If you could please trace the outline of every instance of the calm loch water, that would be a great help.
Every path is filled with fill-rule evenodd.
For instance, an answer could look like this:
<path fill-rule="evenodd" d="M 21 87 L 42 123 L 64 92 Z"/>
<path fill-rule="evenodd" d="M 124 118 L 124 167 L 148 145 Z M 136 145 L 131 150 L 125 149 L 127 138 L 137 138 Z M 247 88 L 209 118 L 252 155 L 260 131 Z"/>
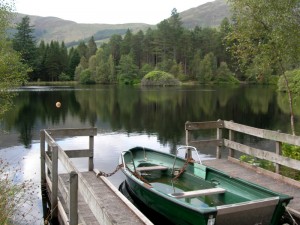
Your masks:
<path fill-rule="evenodd" d="M 173 152 L 176 146 L 185 144 L 185 134 L 184 125 L 186 121 L 232 120 L 236 122 L 255 127 L 281 131 L 286 133 L 290 132 L 288 103 L 285 95 L 277 93 L 275 87 L 263 86 L 217 87 L 201 86 L 189 86 L 166 88 L 148 88 L 121 86 L 95 86 L 49 87 L 29 87 L 16 90 L 19 94 L 14 100 L 14 107 L 8 112 L 0 123 L 0 158 L 5 158 L 14 167 L 18 167 L 23 172 L 18 175 L 18 179 L 30 179 L 37 185 L 37 191 L 33 200 L 27 220 L 37 224 L 41 224 L 42 218 L 39 184 L 40 180 L 39 147 L 39 133 L 41 129 L 52 128 L 72 128 L 97 127 L 98 133 L 95 139 L 95 168 L 107 172 L 113 171 L 118 164 L 119 155 L 123 151 L 136 146 L 142 146 L 168 152 Z M 66 149 L 87 148 L 87 137 L 74 137 L 58 140 L 59 144 Z M 118 187 L 125 177 L 119 172 L 110 178 L 113 184 Z M 75 163 L 82 170 L 87 169 L 87 160 L 76 158 Z M 296 131 L 300 132 L 300 108 L 295 110 L 296 118 Z M 207 152 L 202 153 L 203 158 L 213 157 L 214 152 Z M 211 136 L 212 132 L 202 133 L 203 138 Z M 56 102 L 61 102 L 61 108 L 56 107 Z"/>

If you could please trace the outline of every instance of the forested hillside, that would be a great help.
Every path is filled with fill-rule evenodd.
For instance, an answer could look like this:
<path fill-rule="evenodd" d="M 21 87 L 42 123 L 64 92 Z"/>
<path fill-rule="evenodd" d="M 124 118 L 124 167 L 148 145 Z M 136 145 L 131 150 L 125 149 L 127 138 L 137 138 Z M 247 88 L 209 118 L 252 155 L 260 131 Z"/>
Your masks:
<path fill-rule="evenodd" d="M 165 71 L 175 76 L 179 81 L 197 80 L 201 83 L 220 82 L 236 82 L 233 73 L 234 69 L 229 56 L 226 52 L 223 41 L 229 26 L 228 20 L 224 20 L 220 29 L 195 27 L 196 28 L 191 30 L 183 27 L 179 13 L 174 9 L 170 18 L 159 23 L 155 29 L 148 28 L 146 31 L 141 30 L 135 33 L 131 30 L 127 30 L 125 35 L 117 34 L 112 35 L 107 42 L 98 47 L 93 36 L 86 42 L 81 41 L 77 47 L 68 50 L 65 42 L 52 41 L 48 43 L 41 41 L 36 48 L 31 44 L 33 40 L 34 27 L 30 26 L 30 17 L 24 17 L 17 27 L 17 32 L 13 39 L 15 50 L 19 51 L 24 56 L 24 60 L 31 66 L 33 70 L 29 75 L 30 80 L 59 81 L 76 80 L 82 83 L 116 83 L 131 84 L 140 83 L 141 79 L 149 72 L 156 70 Z M 19 37 L 25 37 L 30 37 L 26 40 Z"/>

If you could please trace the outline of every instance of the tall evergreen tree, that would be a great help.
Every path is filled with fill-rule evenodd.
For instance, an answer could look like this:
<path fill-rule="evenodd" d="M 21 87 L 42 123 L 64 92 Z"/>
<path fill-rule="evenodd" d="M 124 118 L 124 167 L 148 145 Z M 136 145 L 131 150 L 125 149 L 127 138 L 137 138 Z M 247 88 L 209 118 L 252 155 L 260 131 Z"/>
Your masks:
<path fill-rule="evenodd" d="M 67 72 L 70 78 L 70 80 L 74 80 L 75 72 L 76 67 L 77 67 L 80 62 L 80 57 L 78 52 L 77 49 L 71 48 L 69 53 L 68 68 L 68 72 Z"/>
<path fill-rule="evenodd" d="M 13 38 L 13 49 L 21 53 L 22 62 L 28 65 L 33 69 L 33 73 L 29 75 L 31 79 L 35 77 L 33 77 L 34 72 L 36 69 L 36 62 L 37 54 L 36 41 L 35 41 L 33 33 L 34 33 L 34 28 L 30 24 L 30 17 L 26 16 L 22 18 L 21 22 L 17 24 L 17 31 Z"/>
<path fill-rule="evenodd" d="M 132 48 L 132 42 L 133 36 L 132 32 L 128 29 L 122 41 L 121 48 L 121 55 L 126 55 L 130 53 Z"/>
<path fill-rule="evenodd" d="M 95 42 L 93 35 L 89 40 L 88 42 L 87 49 L 87 53 L 86 58 L 88 59 L 92 56 L 96 54 L 97 50 L 97 46 Z"/>
<path fill-rule="evenodd" d="M 113 57 L 114 63 L 114 64 L 116 67 L 119 63 L 121 56 L 121 47 L 122 39 L 121 35 L 113 35 L 110 39 L 109 43 L 112 57 Z"/>

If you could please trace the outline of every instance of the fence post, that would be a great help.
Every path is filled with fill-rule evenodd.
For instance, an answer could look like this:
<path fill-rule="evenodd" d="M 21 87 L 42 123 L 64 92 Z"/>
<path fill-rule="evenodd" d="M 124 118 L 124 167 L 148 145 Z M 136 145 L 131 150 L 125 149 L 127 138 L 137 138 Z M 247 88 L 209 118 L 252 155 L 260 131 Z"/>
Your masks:
<path fill-rule="evenodd" d="M 70 174 L 70 180 L 69 193 L 70 197 L 69 202 L 69 224 L 72 225 L 77 225 L 78 223 L 78 175 L 75 171 L 71 171 Z"/>
<path fill-rule="evenodd" d="M 93 157 L 94 155 L 94 136 L 89 136 L 89 150 L 92 154 L 93 155 L 89 157 L 88 162 L 89 171 L 93 171 L 94 167 Z"/>
<path fill-rule="evenodd" d="M 58 201 L 57 197 L 58 191 L 58 148 L 57 144 L 54 144 L 51 146 L 52 150 L 52 169 L 51 173 L 52 177 L 52 184 L 51 203 L 51 221 L 57 221 L 58 215 Z"/>
<path fill-rule="evenodd" d="M 277 140 L 275 145 L 276 147 L 276 153 L 277 155 L 281 155 L 282 153 L 282 143 L 278 141 Z M 280 165 L 276 163 L 275 166 L 275 171 L 278 175 L 280 172 Z M 280 130 L 276 131 L 280 133 L 281 132 Z"/>
<path fill-rule="evenodd" d="M 219 145 L 216 147 L 216 158 L 219 159 L 221 158 L 221 149 Z M 217 140 L 221 140 L 222 138 L 222 129 L 221 128 L 217 128 Z M 222 121 L 220 119 L 217 121 Z"/>
<path fill-rule="evenodd" d="M 233 130 L 229 130 L 229 139 L 230 141 L 234 141 L 234 131 Z M 234 158 L 235 153 L 234 149 L 229 148 L 229 156 L 233 158 Z"/>

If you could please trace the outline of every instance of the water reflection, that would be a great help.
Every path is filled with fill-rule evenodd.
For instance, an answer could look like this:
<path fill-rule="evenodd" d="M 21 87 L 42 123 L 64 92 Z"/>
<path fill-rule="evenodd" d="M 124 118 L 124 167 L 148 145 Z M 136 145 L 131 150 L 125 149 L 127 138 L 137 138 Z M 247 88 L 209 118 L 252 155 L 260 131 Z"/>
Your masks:
<path fill-rule="evenodd" d="M 117 131 L 127 133 L 138 132 L 136 133 L 156 134 L 162 144 L 170 143 L 174 146 L 184 140 L 184 122 L 189 121 L 202 121 L 222 119 L 230 120 L 255 127 L 271 129 L 279 129 L 284 132 L 289 132 L 289 114 L 286 99 L 281 94 L 277 95 L 273 87 L 254 87 L 248 86 L 233 88 L 202 87 L 156 88 L 145 88 L 121 86 L 96 86 L 56 87 L 38 87 L 22 89 L 14 101 L 14 108 L 6 114 L 1 124 L 1 128 L 7 132 L 18 135 L 18 141 L 28 148 L 32 145 L 32 140 L 38 139 L 38 133 L 40 129 L 58 127 L 84 127 L 97 126 L 100 130 Z M 57 100 L 63 104 L 59 109 L 54 106 Z M 299 110 L 295 110 L 296 115 L 300 115 Z M 0 145 L 5 144 L 1 139 Z"/>

